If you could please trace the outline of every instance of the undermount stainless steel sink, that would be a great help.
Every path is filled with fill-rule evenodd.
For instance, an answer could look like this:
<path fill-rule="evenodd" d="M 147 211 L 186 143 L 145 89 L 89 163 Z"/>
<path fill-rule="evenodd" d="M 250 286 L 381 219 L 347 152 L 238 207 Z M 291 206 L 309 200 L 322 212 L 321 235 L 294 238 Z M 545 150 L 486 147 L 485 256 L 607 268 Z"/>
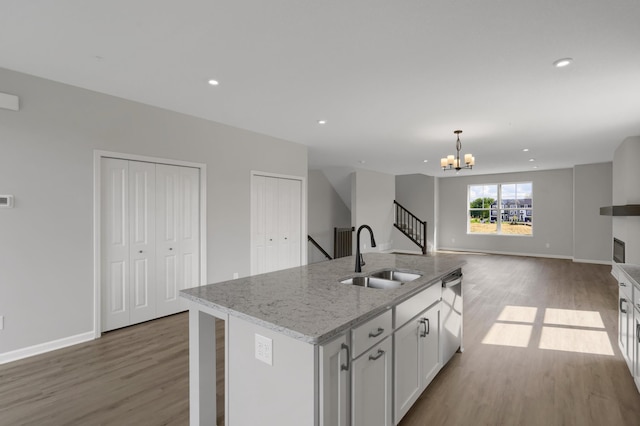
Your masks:
<path fill-rule="evenodd" d="M 394 270 L 385 270 L 376 272 L 370 274 L 371 277 L 379 278 L 388 280 L 399 281 L 403 283 L 410 282 L 422 276 L 419 274 L 405 272 Z"/>
<path fill-rule="evenodd" d="M 370 288 L 381 289 L 396 289 L 403 285 L 404 283 L 412 281 L 420 277 L 422 275 L 392 270 L 385 270 L 369 274 L 368 276 L 359 276 L 346 279 L 340 281 L 341 284 L 354 285 Z"/>

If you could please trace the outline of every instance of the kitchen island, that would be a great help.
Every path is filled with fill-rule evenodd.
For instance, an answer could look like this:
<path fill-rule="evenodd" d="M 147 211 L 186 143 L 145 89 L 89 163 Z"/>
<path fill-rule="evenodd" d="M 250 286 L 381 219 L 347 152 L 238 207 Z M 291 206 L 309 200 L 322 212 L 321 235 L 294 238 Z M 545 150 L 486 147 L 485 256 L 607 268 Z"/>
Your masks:
<path fill-rule="evenodd" d="M 393 413 L 393 388 L 393 339 L 401 325 L 416 320 L 417 337 L 436 336 L 440 325 L 441 278 L 461 268 L 464 262 L 456 255 L 421 256 L 392 254 L 365 253 L 366 266 L 360 274 L 353 273 L 354 258 L 350 257 L 184 290 L 180 295 L 188 300 L 190 313 L 190 417 L 192 425 L 214 425 L 216 417 L 215 394 L 215 317 L 225 321 L 225 419 L 227 425 L 261 424 L 266 425 L 291 425 L 360 424 L 360 391 L 377 393 L 380 387 L 385 402 L 379 407 L 383 424 L 393 424 L 400 420 Z M 392 289 L 367 288 L 339 283 L 345 279 L 384 270 L 394 270 L 419 274 L 419 278 Z M 356 370 L 361 359 L 379 360 L 376 377 L 368 374 L 361 380 Z M 442 365 L 436 338 L 437 366 L 427 372 L 432 378 Z M 423 314 L 427 309 L 438 314 L 430 319 Z M 428 351 L 420 347 L 415 359 Z"/>

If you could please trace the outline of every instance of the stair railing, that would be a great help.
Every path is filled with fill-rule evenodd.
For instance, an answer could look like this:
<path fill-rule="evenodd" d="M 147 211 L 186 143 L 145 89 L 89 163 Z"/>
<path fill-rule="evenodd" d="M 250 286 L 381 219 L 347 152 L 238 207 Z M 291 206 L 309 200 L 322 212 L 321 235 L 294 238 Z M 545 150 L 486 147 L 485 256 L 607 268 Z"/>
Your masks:
<path fill-rule="evenodd" d="M 322 248 L 318 242 L 309 235 L 308 236 L 308 241 L 312 243 L 328 260 L 332 260 L 332 257 Z"/>
<path fill-rule="evenodd" d="M 412 241 L 421 248 L 423 254 L 427 254 L 427 222 L 421 220 L 396 201 L 394 199 L 395 221 L 394 226 Z"/>

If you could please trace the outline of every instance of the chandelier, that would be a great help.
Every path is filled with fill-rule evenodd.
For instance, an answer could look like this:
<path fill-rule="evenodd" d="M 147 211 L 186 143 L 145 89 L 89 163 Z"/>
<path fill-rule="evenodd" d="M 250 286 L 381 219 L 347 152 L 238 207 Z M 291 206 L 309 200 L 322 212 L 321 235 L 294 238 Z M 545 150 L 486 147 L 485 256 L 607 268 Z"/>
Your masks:
<path fill-rule="evenodd" d="M 464 169 L 472 169 L 475 164 L 475 158 L 470 154 L 464 154 L 464 166 L 462 163 L 460 157 L 461 144 L 459 136 L 462 130 L 455 130 L 453 133 L 457 135 L 456 148 L 456 155 L 449 155 L 445 158 L 441 158 L 441 166 L 443 169 L 443 171 L 455 169 L 457 171 Z"/>

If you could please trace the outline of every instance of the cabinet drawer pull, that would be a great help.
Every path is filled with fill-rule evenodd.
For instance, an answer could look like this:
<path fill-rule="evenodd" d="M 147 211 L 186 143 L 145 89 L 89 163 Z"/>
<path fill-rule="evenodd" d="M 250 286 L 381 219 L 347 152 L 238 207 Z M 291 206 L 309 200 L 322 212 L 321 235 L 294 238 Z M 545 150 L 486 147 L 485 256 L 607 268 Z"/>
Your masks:
<path fill-rule="evenodd" d="M 640 323 L 637 323 L 636 326 L 636 334 L 638 343 L 640 343 Z"/>
<path fill-rule="evenodd" d="M 369 360 L 373 361 L 377 360 L 385 354 L 385 351 L 379 349 L 376 355 L 371 355 L 369 356 Z"/>
<path fill-rule="evenodd" d="M 348 371 L 350 368 L 350 350 L 349 346 L 343 343 L 341 345 L 341 350 L 344 349 L 346 350 L 347 356 L 347 360 L 346 364 L 342 364 L 341 367 L 341 371 Z"/>
<path fill-rule="evenodd" d="M 428 318 L 421 318 L 420 321 L 421 324 L 425 326 L 424 328 L 424 332 L 421 332 L 420 337 L 426 337 L 430 332 L 430 323 Z"/>
<path fill-rule="evenodd" d="M 620 298 L 619 308 L 621 313 L 627 313 L 627 310 L 622 307 L 623 302 L 627 303 L 625 298 Z"/>
<path fill-rule="evenodd" d="M 380 336 L 384 331 L 384 329 L 379 327 L 376 332 L 370 332 L 369 334 L 369 338 L 374 338 Z"/>

